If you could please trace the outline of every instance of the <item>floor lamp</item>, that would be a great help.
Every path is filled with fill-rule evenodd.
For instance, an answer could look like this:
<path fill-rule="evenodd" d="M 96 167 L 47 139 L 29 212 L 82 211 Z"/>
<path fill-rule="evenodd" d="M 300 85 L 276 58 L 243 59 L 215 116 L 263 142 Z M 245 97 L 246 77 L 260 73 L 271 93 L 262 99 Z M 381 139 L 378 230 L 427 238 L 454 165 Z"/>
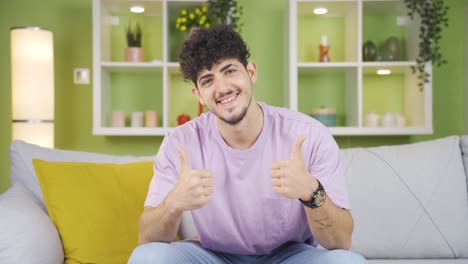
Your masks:
<path fill-rule="evenodd" d="M 26 142 L 50 148 L 54 147 L 54 67 L 53 44 L 53 35 L 51 31 L 36 27 L 15 27 L 10 29 L 11 45 L 12 100 L 12 136 L 13 140 L 22 140 Z"/>

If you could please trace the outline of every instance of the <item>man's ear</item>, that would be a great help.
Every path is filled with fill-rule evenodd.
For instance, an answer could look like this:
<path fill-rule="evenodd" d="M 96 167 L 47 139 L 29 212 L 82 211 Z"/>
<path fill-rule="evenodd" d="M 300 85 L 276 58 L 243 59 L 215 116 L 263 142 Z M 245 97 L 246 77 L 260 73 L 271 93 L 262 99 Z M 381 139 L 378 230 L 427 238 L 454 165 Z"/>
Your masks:
<path fill-rule="evenodd" d="M 247 64 L 246 68 L 251 80 L 252 84 L 254 84 L 256 82 L 257 78 L 257 67 L 255 62 L 251 61 Z"/>
<path fill-rule="evenodd" d="M 200 103 L 200 104 L 205 105 L 205 104 L 202 97 L 201 96 L 199 92 L 198 87 L 197 89 L 194 85 L 194 87 L 192 87 L 192 93 L 196 96 Z"/>

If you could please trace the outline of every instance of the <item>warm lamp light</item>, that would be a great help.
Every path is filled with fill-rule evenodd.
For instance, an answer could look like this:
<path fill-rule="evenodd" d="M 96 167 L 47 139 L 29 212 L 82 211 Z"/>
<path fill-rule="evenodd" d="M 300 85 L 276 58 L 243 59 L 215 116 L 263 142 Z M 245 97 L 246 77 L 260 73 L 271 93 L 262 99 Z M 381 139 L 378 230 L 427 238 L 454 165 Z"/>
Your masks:
<path fill-rule="evenodd" d="M 36 27 L 16 27 L 10 29 L 11 45 L 12 100 L 12 134 L 13 140 L 20 140 L 46 147 L 54 147 L 54 67 L 53 44 L 53 35 L 50 31 Z"/>
<path fill-rule="evenodd" d="M 321 7 L 319 8 L 315 8 L 313 11 L 314 14 L 319 15 L 323 15 L 328 13 L 328 10 L 325 8 Z"/>
<path fill-rule="evenodd" d="M 379 69 L 378 71 L 377 69 L 377 74 L 380 75 L 387 75 L 391 74 L 391 70 L 387 69 Z"/>
<path fill-rule="evenodd" d="M 145 9 L 143 6 L 132 6 L 130 9 L 131 12 L 134 13 L 142 13 L 146 10 Z"/>

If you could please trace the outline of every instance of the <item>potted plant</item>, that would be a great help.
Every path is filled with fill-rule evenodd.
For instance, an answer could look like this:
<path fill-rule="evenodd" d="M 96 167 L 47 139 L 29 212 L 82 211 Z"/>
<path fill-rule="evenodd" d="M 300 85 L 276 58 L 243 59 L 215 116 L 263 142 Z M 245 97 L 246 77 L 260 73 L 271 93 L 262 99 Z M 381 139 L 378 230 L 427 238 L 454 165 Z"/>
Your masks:
<path fill-rule="evenodd" d="M 429 75 L 425 70 L 426 63 L 431 62 L 433 65 L 440 66 L 448 62 L 444 59 L 440 50 L 439 42 L 442 37 L 442 27 L 448 27 L 448 7 L 444 2 L 444 0 L 404 0 L 405 4 L 408 9 L 408 16 L 413 19 L 416 14 L 420 17 L 421 21 L 419 36 L 419 53 L 416 61 L 417 65 L 412 68 L 414 73 L 418 72 L 419 84 L 420 90 L 422 91 L 425 83 L 429 83 Z"/>
<path fill-rule="evenodd" d="M 197 7 L 191 10 L 187 9 L 182 9 L 179 16 L 176 20 L 176 28 L 183 32 L 188 32 L 188 38 L 193 31 L 201 27 L 206 28 L 210 28 L 211 24 L 207 16 L 207 10 L 208 10 L 206 6 L 200 6 L 202 7 Z"/>
<path fill-rule="evenodd" d="M 243 8 L 238 4 L 236 0 L 208 0 L 208 6 L 197 7 L 193 10 L 183 9 L 180 11 L 180 15 L 176 20 L 176 28 L 184 32 L 189 32 L 189 37 L 192 30 L 202 27 L 208 28 L 212 25 L 226 24 L 232 26 L 236 30 L 240 32 L 240 28 L 242 24 L 238 23 L 243 12 Z"/>
<path fill-rule="evenodd" d="M 141 27 L 139 23 L 136 23 L 135 27 L 133 28 L 130 22 L 127 27 L 126 32 L 127 47 L 125 50 L 125 61 L 132 62 L 139 62 L 143 61 L 143 57 L 142 38 L 142 32 Z"/>
<path fill-rule="evenodd" d="M 238 4 L 236 0 L 208 0 L 208 17 L 210 21 L 211 21 L 213 25 L 224 24 L 230 25 L 233 29 L 239 32 L 241 31 L 242 24 L 240 22 L 240 18 L 243 13 L 243 7 Z"/>

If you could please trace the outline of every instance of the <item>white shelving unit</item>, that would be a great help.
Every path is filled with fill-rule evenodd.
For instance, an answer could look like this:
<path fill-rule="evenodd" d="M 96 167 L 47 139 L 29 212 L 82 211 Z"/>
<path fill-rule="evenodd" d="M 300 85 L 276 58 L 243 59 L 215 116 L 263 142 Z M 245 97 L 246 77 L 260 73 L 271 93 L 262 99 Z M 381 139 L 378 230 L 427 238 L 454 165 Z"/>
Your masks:
<path fill-rule="evenodd" d="M 93 131 L 93 135 L 122 136 L 145 136 L 164 135 L 176 126 L 176 115 L 184 113 L 188 113 L 193 118 L 197 111 L 196 99 L 187 99 L 190 94 L 191 83 L 182 83 L 182 78 L 179 72 L 179 65 L 170 49 L 175 47 L 174 42 L 182 42 L 184 36 L 183 32 L 177 32 L 174 28 L 174 20 L 179 10 L 203 5 L 207 0 L 138 0 L 134 1 L 122 0 L 93 0 Z M 124 62 L 123 53 L 126 46 L 124 29 L 130 21 L 137 21 L 142 22 L 143 32 L 143 47 L 145 51 L 144 62 Z M 154 128 L 140 127 L 129 127 L 130 112 L 142 112 L 146 110 L 157 110 L 159 114 L 159 126 Z M 112 111 L 121 110 L 126 111 L 127 127 L 112 127 L 111 122 Z M 141 5 L 145 7 L 145 12 L 141 14 L 134 14 L 130 13 L 130 6 Z M 185 107 L 177 106 L 178 110 L 173 110 L 169 102 L 177 102 L 180 95 L 182 105 L 190 105 Z M 186 93 L 181 93 L 182 89 L 186 89 Z M 138 95 L 134 99 L 132 93 Z"/>
<path fill-rule="evenodd" d="M 288 75 L 289 87 L 286 91 L 289 108 L 309 114 L 312 109 L 323 105 L 337 109 L 337 126 L 329 128 L 334 135 L 411 135 L 432 133 L 432 83 L 425 84 L 423 91 L 419 91 L 417 75 L 412 74 L 411 67 L 416 65 L 418 23 L 405 18 L 407 13 L 402 0 L 290 0 L 288 48 L 289 56 L 289 70 Z M 164 135 L 177 125 L 176 116 L 185 112 L 193 117 L 197 114 L 197 102 L 190 93 L 191 83 L 183 83 L 177 60 L 177 52 L 183 39 L 183 34 L 174 28 L 175 17 L 182 8 L 191 8 L 205 4 L 205 0 L 93 0 L 93 134 L 113 136 L 143 136 Z M 362 46 L 368 39 L 380 46 L 382 36 L 396 35 L 399 39 L 402 57 L 397 61 L 362 61 Z M 144 63 L 124 62 L 123 53 L 126 44 L 124 29 L 132 19 L 143 21 L 143 47 L 145 51 Z M 365 127 L 364 117 L 372 108 L 382 115 L 387 111 L 398 112 L 404 115 L 407 120 L 407 126 L 397 128 Z M 144 112 L 146 110 L 157 110 L 159 114 L 159 126 L 155 128 L 136 128 L 128 126 L 130 113 L 134 111 Z M 318 62 L 318 51 L 321 35 L 327 35 L 330 48 L 331 62 Z M 127 127 L 111 127 L 111 113 L 117 110 L 127 111 Z M 135 15 L 129 11 L 131 5 L 144 5 L 145 14 Z M 315 7 L 326 7 L 329 13 L 318 17 L 312 12 Z M 378 76 L 375 71 L 383 68 L 392 70 L 392 75 Z M 428 73 L 432 75 L 432 67 L 428 65 Z"/>
<path fill-rule="evenodd" d="M 402 0 L 290 0 L 289 15 L 289 108 L 309 114 L 313 108 L 318 108 L 322 105 L 337 109 L 337 126 L 329 127 L 333 135 L 412 135 L 433 133 L 432 120 L 432 83 L 425 83 L 423 91 L 419 89 L 417 75 L 412 73 L 411 66 L 416 66 L 418 27 L 418 22 L 406 17 L 407 11 Z M 363 61 L 362 46 L 367 41 L 371 39 L 378 47 L 384 35 L 388 37 L 395 35 L 400 41 L 400 58 L 396 61 Z M 365 127 L 364 116 L 371 110 L 375 110 L 381 116 L 387 112 L 398 112 L 404 115 L 407 123 L 405 127 Z M 318 49 L 322 35 L 327 35 L 330 48 L 331 62 L 318 62 Z M 326 8 L 329 12 L 324 15 L 317 15 L 312 12 L 316 8 Z M 379 69 L 392 70 L 390 75 L 380 76 L 375 72 Z M 432 75 L 432 65 L 427 65 L 427 72 Z"/>

